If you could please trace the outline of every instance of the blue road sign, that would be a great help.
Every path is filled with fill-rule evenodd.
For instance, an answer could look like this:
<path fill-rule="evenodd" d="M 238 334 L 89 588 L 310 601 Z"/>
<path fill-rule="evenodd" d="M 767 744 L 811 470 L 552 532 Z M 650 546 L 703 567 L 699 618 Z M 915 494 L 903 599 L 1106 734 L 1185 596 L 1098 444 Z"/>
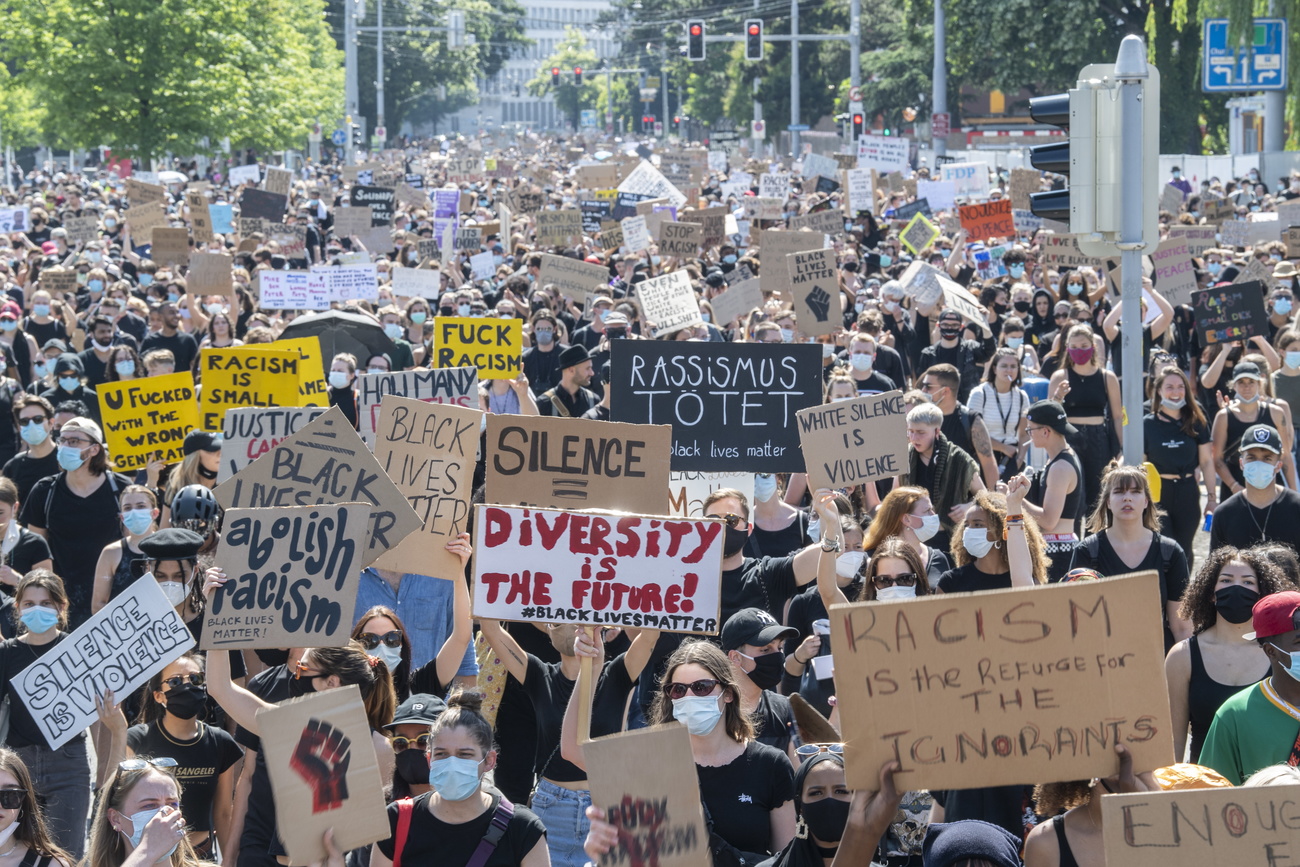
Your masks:
<path fill-rule="evenodd" d="M 331 140 L 335 146 L 343 146 L 346 142 L 346 132 L 342 129 L 337 129 L 332 133 Z"/>
<path fill-rule="evenodd" d="M 810 131 L 810 126 L 806 124 L 791 124 L 786 127 L 786 131 Z"/>
<path fill-rule="evenodd" d="M 1202 85 L 1204 92 L 1234 92 L 1268 90 L 1284 90 L 1287 86 L 1287 21 L 1283 18 L 1255 18 L 1244 39 L 1235 46 L 1229 46 L 1228 18 L 1205 19 L 1203 32 Z"/>

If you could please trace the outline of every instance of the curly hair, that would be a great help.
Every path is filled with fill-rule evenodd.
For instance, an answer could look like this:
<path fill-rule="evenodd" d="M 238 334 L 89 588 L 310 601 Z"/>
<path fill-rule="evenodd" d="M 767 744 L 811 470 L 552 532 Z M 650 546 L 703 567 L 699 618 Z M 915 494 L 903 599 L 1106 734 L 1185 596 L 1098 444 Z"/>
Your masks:
<path fill-rule="evenodd" d="M 1038 584 L 1046 583 L 1051 561 L 1046 552 L 1046 545 L 1039 527 L 1030 514 L 1023 514 L 1023 524 L 1030 555 L 1034 582 Z M 974 497 L 974 505 L 986 513 L 988 521 L 988 530 L 992 532 L 997 545 L 1002 545 L 1005 534 L 1006 502 L 1005 494 L 982 490 Z M 964 566 L 974 561 L 962 542 L 962 536 L 966 528 L 966 518 L 964 515 L 952 532 L 950 553 L 957 567 Z"/>
<path fill-rule="evenodd" d="M 662 688 L 663 684 L 671 683 L 674 671 L 684 664 L 694 664 L 706 669 L 722 688 L 721 696 L 731 695 L 731 701 L 725 703 L 723 720 L 728 736 L 741 744 L 753 739 L 756 734 L 752 720 L 741 709 L 738 684 L 729 659 L 718 646 L 706 640 L 688 640 L 679 646 L 666 661 L 660 687 L 651 709 L 651 724 L 659 724 L 674 721 L 672 702 Z"/>
<path fill-rule="evenodd" d="M 1092 796 L 1092 785 L 1090 780 L 1071 781 L 1037 784 L 1034 790 L 1035 814 L 1046 817 L 1052 817 L 1072 808 L 1088 804 Z"/>
<path fill-rule="evenodd" d="M 1192 624 L 1194 634 L 1200 634 L 1214 625 L 1218 619 L 1214 597 L 1219 576 L 1225 565 L 1232 561 L 1244 562 L 1254 572 L 1260 597 L 1284 591 L 1298 589 L 1296 585 L 1268 556 L 1261 545 L 1245 550 L 1225 545 L 1211 552 L 1183 594 L 1178 615 Z"/>

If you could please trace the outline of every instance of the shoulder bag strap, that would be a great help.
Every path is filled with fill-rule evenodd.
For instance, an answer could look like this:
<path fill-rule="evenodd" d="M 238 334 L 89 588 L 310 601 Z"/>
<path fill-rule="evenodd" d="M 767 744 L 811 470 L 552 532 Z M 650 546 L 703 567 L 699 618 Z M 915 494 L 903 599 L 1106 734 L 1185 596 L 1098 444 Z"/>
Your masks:
<path fill-rule="evenodd" d="M 413 798 L 403 798 L 396 802 L 398 809 L 398 821 L 395 836 L 392 863 L 393 867 L 401 867 L 402 851 L 407 841 L 414 808 Z"/>
<path fill-rule="evenodd" d="M 1297 737 L 1292 747 L 1288 758 L 1286 764 L 1292 767 L 1300 766 L 1300 734 L 1297 734 Z"/>
<path fill-rule="evenodd" d="M 489 828 L 465 867 L 484 867 L 507 830 L 508 825 L 514 813 L 515 808 L 512 802 L 502 794 L 492 818 Z"/>

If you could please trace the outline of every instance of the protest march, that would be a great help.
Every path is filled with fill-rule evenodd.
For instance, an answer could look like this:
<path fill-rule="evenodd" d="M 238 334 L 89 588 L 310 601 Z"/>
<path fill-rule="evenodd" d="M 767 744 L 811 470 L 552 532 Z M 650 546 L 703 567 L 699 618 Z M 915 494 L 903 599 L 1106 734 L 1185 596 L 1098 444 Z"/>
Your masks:
<path fill-rule="evenodd" d="M 0 428 L 0 867 L 149 865 L 663 865 L 1275 865 L 1300 861 L 1300 323 L 1299 176 L 1171 177 L 1159 204 L 1159 243 L 1141 258 L 1142 307 L 1123 309 L 1121 263 L 1023 203 L 1060 178 L 976 161 L 929 167 L 899 138 L 828 154 L 758 157 L 699 144 L 493 131 L 287 166 L 236 157 L 159 174 L 103 164 L 40 166 L 3 184 Z M 1142 369 L 1122 369 L 1124 333 L 1142 340 Z M 1124 410 L 1122 383 L 1141 382 L 1142 414 Z M 1122 446 L 1139 424 L 1143 454 Z"/>

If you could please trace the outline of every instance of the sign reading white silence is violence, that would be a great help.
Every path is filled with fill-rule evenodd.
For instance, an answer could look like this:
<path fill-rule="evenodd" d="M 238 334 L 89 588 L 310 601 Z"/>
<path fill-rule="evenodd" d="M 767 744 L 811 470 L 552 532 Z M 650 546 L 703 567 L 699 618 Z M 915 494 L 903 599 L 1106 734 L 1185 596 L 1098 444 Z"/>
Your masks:
<path fill-rule="evenodd" d="M 606 513 L 479 505 L 475 521 L 475 574 L 473 608 L 474 617 L 533 622 L 568 622 L 654 628 L 668 631 L 713 634 L 719 630 L 721 565 L 724 523 L 716 519 L 679 519 Z"/>

